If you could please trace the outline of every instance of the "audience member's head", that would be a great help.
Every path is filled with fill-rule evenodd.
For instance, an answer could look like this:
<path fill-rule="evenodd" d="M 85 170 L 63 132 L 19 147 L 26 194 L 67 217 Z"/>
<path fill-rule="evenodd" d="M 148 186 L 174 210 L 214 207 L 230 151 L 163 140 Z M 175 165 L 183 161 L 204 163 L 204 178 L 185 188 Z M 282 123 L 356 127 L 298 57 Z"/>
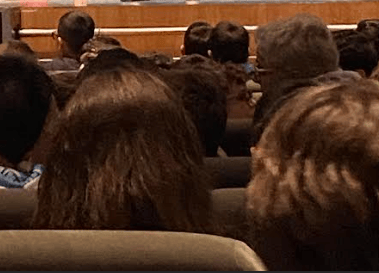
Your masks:
<path fill-rule="evenodd" d="M 106 71 L 116 69 L 121 66 L 122 67 L 143 67 L 145 62 L 142 62 L 138 56 L 134 53 L 122 48 L 113 48 L 115 49 L 104 50 L 100 51 L 98 55 L 94 58 L 89 60 L 89 61 L 80 72 L 78 75 L 79 82 L 95 74 L 100 74 Z"/>
<path fill-rule="evenodd" d="M 55 89 L 52 81 L 42 69 L 35 63 L 27 60 L 21 57 L 13 56 L 0 56 L 0 116 L 2 132 L 0 136 L 0 155 L 2 159 L 2 164 L 9 164 L 13 166 L 21 161 L 23 156 L 32 148 L 40 135 L 50 104 L 51 92 Z"/>
<path fill-rule="evenodd" d="M 321 19 L 313 15 L 307 14 L 299 14 L 289 18 L 269 23 L 266 25 L 258 27 L 256 31 L 255 36 L 257 47 L 257 54 L 255 74 L 255 81 L 260 83 L 263 94 L 261 98 L 257 103 L 255 108 L 253 126 L 253 135 L 252 145 L 256 144 L 273 113 L 279 108 L 287 96 L 291 96 L 295 92 L 301 87 L 312 85 L 311 80 L 328 72 L 333 72 L 338 70 L 338 50 L 331 33 Z"/>
<path fill-rule="evenodd" d="M 210 185 L 204 174 L 202 154 L 195 127 L 177 98 L 163 82 L 150 74 L 134 69 L 125 69 L 118 67 L 85 79 L 65 108 L 55 136 L 54 146 L 50 154 L 50 160 L 39 183 L 38 206 L 33 226 L 40 228 L 85 229 L 145 229 L 202 232 L 206 230 L 210 221 Z"/>
<path fill-rule="evenodd" d="M 57 34 L 58 41 L 60 44 L 61 50 L 61 54 L 65 57 L 70 57 L 78 60 L 82 52 L 82 46 L 87 42 L 94 36 L 95 24 L 93 19 L 86 13 L 79 11 L 70 11 L 62 16 L 59 20 Z"/>
<path fill-rule="evenodd" d="M 179 69 L 172 69 L 167 71 L 163 75 L 166 81 L 178 95 L 182 98 L 185 108 L 190 114 L 195 125 L 196 125 L 203 147 L 204 153 L 208 156 L 216 156 L 218 147 L 225 131 L 227 115 L 226 95 L 228 91 L 228 86 L 224 79 L 214 70 L 207 68 L 198 66 L 196 69 L 190 66 L 183 66 Z"/>
<path fill-rule="evenodd" d="M 140 57 L 141 60 L 145 62 L 147 66 L 155 67 L 165 69 L 170 69 L 174 61 L 172 56 L 168 54 L 156 52 L 151 52 L 153 53 L 147 53 Z"/>
<path fill-rule="evenodd" d="M 225 21 L 221 21 L 212 29 L 211 34 L 209 40 L 209 47 L 213 59 L 221 63 L 231 62 L 236 63 L 243 63 L 247 62 L 249 54 L 249 34 L 245 28 L 241 25 L 237 23 Z"/>
<path fill-rule="evenodd" d="M 359 72 L 365 77 L 369 77 L 374 69 L 377 65 L 378 61 L 378 55 L 377 51 L 375 47 L 375 43 L 370 40 L 364 33 L 353 30 L 342 30 L 333 32 L 333 36 L 338 48 L 339 54 L 339 66 L 344 70 L 350 70 Z"/>
<path fill-rule="evenodd" d="M 199 54 L 203 56 L 208 57 L 208 43 L 212 27 L 209 23 L 202 21 L 196 21 L 189 26 L 186 31 L 184 35 L 184 42 L 181 48 L 182 55 Z"/>
<path fill-rule="evenodd" d="M 0 45 L 0 55 L 4 55 L 21 56 L 28 60 L 32 62 L 37 62 L 38 60 L 36 53 L 32 50 L 28 44 L 22 41 L 16 40 L 11 40 L 5 43 L 1 44 Z"/>
<path fill-rule="evenodd" d="M 217 71 L 222 69 L 222 65 L 207 57 L 199 54 L 190 54 L 192 55 L 187 55 L 183 56 L 178 60 L 173 63 L 172 68 L 177 69 L 185 69 L 189 68 L 200 69 L 208 69 L 213 71 Z"/>
<path fill-rule="evenodd" d="M 255 36 L 257 47 L 257 67 L 272 70 L 274 74 L 281 75 L 281 78 L 312 78 L 330 71 L 334 71 L 338 69 L 338 52 L 330 32 L 327 27 L 320 18 L 309 14 L 299 14 L 287 19 L 275 21 L 259 27 L 256 31 Z"/>
<path fill-rule="evenodd" d="M 360 21 L 359 21 L 357 25 L 357 31 L 372 31 L 376 33 L 377 34 L 379 34 L 378 32 L 379 30 L 379 19 L 365 19 Z"/>
<path fill-rule="evenodd" d="M 271 270 L 295 270 L 290 259 L 298 259 L 301 265 L 296 269 L 309 270 L 374 270 L 378 268 L 378 221 L 379 205 L 378 201 L 379 151 L 379 86 L 368 79 L 344 84 L 337 84 L 312 88 L 299 93 L 287 102 L 277 112 L 264 132 L 260 141 L 252 152 L 254 176 L 247 190 L 247 207 L 252 224 L 253 245 Z M 287 254 L 277 256 L 279 252 Z"/>
<path fill-rule="evenodd" d="M 379 19 L 364 19 L 366 20 L 362 20 L 357 24 L 357 28 L 356 30 L 365 34 L 374 42 L 378 51 L 379 54 Z"/>
<path fill-rule="evenodd" d="M 112 37 L 104 35 L 99 35 L 91 39 L 82 46 L 81 51 L 80 62 L 85 65 L 92 59 L 96 57 L 99 53 L 100 51 L 104 50 L 108 50 L 122 47 L 122 44 L 116 39 Z"/>

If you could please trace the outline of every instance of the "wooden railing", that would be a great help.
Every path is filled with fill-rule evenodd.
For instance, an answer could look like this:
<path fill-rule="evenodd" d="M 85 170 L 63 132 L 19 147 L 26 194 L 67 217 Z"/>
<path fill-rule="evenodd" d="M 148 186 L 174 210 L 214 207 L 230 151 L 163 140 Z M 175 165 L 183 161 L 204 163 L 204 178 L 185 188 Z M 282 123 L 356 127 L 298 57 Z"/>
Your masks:
<path fill-rule="evenodd" d="M 359 1 L 295 3 L 266 1 L 266 3 L 213 3 L 190 5 L 185 4 L 143 5 L 90 6 L 78 8 L 88 13 L 93 17 L 101 33 L 111 35 L 120 40 L 123 45 L 133 51 L 140 53 L 148 51 L 159 51 L 168 53 L 178 57 L 183 39 L 183 33 L 188 25 L 195 21 L 204 20 L 214 24 L 222 20 L 236 21 L 246 26 L 251 34 L 251 48 L 254 49 L 253 30 L 259 25 L 281 18 L 291 16 L 297 13 L 307 12 L 319 16 L 332 28 L 354 28 L 357 22 L 363 19 L 379 17 L 379 1 Z M 20 33 L 21 39 L 27 42 L 43 57 L 53 56 L 56 49 L 56 44 L 49 34 L 55 29 L 60 16 L 76 7 L 55 7 L 27 8 L 23 7 L 20 13 L 21 28 Z"/>

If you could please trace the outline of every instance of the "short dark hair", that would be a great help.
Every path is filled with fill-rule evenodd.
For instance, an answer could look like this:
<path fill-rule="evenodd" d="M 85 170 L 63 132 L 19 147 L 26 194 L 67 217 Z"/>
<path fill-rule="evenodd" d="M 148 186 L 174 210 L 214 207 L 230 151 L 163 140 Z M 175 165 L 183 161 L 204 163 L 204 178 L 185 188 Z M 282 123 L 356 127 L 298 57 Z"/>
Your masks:
<path fill-rule="evenodd" d="M 105 50 L 122 47 L 122 46 L 121 42 L 114 38 L 110 36 L 104 35 L 97 35 L 86 42 L 82 47 L 82 51 L 83 53 L 88 52 L 100 52 L 101 50 Z"/>
<path fill-rule="evenodd" d="M 106 50 L 121 48 L 122 48 L 120 41 L 110 36 L 103 35 L 99 35 L 91 39 L 82 46 L 80 54 L 81 54 L 80 59 L 81 64 L 83 65 L 87 65 L 90 60 L 95 58 L 101 51 Z"/>
<path fill-rule="evenodd" d="M 100 51 L 96 58 L 89 60 L 87 65 L 79 72 L 78 77 L 78 83 L 85 79 L 98 73 L 102 73 L 107 70 L 112 70 L 118 67 L 123 67 L 136 66 L 141 67 L 145 65 L 136 54 L 123 48 L 113 48 L 115 49 L 104 50 Z"/>
<path fill-rule="evenodd" d="M 59 20 L 58 29 L 58 34 L 67 44 L 71 50 L 75 53 L 80 54 L 82 46 L 94 36 L 95 24 L 94 20 L 87 13 L 80 11 L 70 11 L 62 16 Z"/>
<path fill-rule="evenodd" d="M 379 57 L 379 19 L 364 19 L 366 20 L 362 20 L 357 24 L 357 28 L 356 31 L 363 33 L 375 44 L 375 48 L 377 51 Z"/>
<path fill-rule="evenodd" d="M 183 66 L 178 69 L 172 69 L 167 71 L 163 76 L 168 84 L 182 99 L 185 109 L 189 112 L 196 127 L 206 156 L 216 156 L 218 147 L 220 144 L 226 128 L 227 112 L 226 95 L 228 91 L 228 86 L 222 77 L 217 72 L 207 68 L 201 68 L 201 65 L 194 68 L 190 66 L 185 67 Z"/>
<path fill-rule="evenodd" d="M 17 163 L 22 159 L 23 155 L 31 149 L 37 140 L 41 132 L 50 105 L 51 93 L 54 89 L 54 85 L 52 81 L 40 66 L 21 57 L 11 56 L 0 56 L 0 120 L 1 124 L 0 145 L 0 154 L 13 164 Z"/>
<path fill-rule="evenodd" d="M 3 55 L 11 55 L 22 56 L 30 61 L 37 62 L 38 58 L 36 54 L 30 47 L 28 44 L 22 41 L 16 40 L 11 40 L 0 45 L 0 54 Z"/>
<path fill-rule="evenodd" d="M 245 28 L 241 25 L 237 23 L 233 22 L 225 21 L 221 21 L 212 29 L 209 41 L 209 47 L 212 52 L 213 59 L 219 62 L 224 63 L 229 61 L 235 63 L 244 63 L 247 61 L 249 54 L 249 34 Z"/>
<path fill-rule="evenodd" d="M 377 218 L 379 211 L 378 185 L 377 181 L 379 156 L 379 86 L 372 81 L 363 79 L 353 82 L 320 86 L 307 89 L 288 100 L 274 115 L 252 154 L 254 175 L 247 189 L 247 205 L 252 231 L 250 235 L 255 238 L 251 242 L 258 254 L 264 259 L 271 270 L 371 270 L 375 270 L 379 267 L 378 250 L 379 222 Z M 297 268 L 276 267 L 280 264 L 288 267 L 290 258 L 298 259 L 303 267 Z M 299 252 L 299 256 L 277 256 L 278 251 L 285 253 Z M 282 237 L 271 237 L 278 229 Z"/>
<path fill-rule="evenodd" d="M 158 52 L 149 52 L 144 54 L 142 55 L 144 56 L 140 56 L 140 59 L 148 65 L 155 66 L 158 68 L 166 69 L 170 69 L 174 61 L 173 62 L 173 57 L 169 54 Z"/>
<path fill-rule="evenodd" d="M 202 21 L 198 21 L 191 24 L 187 29 L 184 36 L 184 50 L 185 55 L 198 54 L 203 56 L 208 57 L 208 43 L 212 27 L 209 23 Z"/>
<path fill-rule="evenodd" d="M 196 69 L 206 69 L 214 71 L 214 72 L 223 70 L 222 69 L 222 65 L 207 57 L 199 54 L 190 54 L 192 55 L 187 55 L 183 56 L 172 65 L 172 68 L 177 69 L 189 69 L 187 68 Z"/>
<path fill-rule="evenodd" d="M 361 32 L 363 32 L 367 34 L 371 37 L 377 39 L 379 39 L 379 19 L 365 19 L 358 22 L 356 31 Z"/>
<path fill-rule="evenodd" d="M 338 48 L 339 54 L 339 66 L 344 70 L 353 70 L 363 69 L 368 78 L 378 63 L 378 53 L 375 47 L 375 43 L 362 32 L 358 32 L 354 30 L 344 30 L 333 32 L 333 36 Z"/>
<path fill-rule="evenodd" d="M 117 67 L 85 79 L 66 107 L 56 131 L 54 144 L 46 169 L 39 183 L 38 206 L 33 226 L 41 228 L 92 229 L 147 229 L 198 232 L 209 231 L 211 219 L 210 202 L 211 187 L 204 168 L 202 155 L 195 127 L 180 103 L 169 88 L 159 79 L 144 71 Z"/>

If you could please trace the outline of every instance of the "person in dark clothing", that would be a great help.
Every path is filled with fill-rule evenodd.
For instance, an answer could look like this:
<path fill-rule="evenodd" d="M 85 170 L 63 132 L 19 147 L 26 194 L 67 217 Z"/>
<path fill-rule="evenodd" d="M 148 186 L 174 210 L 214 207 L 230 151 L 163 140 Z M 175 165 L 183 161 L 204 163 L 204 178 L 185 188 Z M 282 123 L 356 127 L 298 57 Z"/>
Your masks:
<path fill-rule="evenodd" d="M 327 27 L 320 18 L 307 14 L 299 14 L 290 18 L 270 23 L 257 29 L 255 37 L 257 46 L 257 68 L 255 72 L 255 80 L 260 83 L 263 95 L 257 103 L 255 109 L 253 121 L 253 134 L 252 144 L 253 146 L 258 142 L 263 131 L 270 117 L 281 105 L 280 101 L 292 92 L 301 87 L 308 86 L 313 82 L 313 79 L 325 73 L 338 70 L 338 51 L 331 34 Z"/>
<path fill-rule="evenodd" d="M 40 64 L 47 70 L 77 70 L 80 66 L 79 60 L 82 53 L 82 46 L 94 36 L 95 23 L 91 17 L 86 13 L 79 11 L 70 11 L 60 18 L 57 31 L 53 33 L 53 36 L 57 41 L 59 48 L 59 57 L 54 59 L 50 62 L 42 63 Z"/>

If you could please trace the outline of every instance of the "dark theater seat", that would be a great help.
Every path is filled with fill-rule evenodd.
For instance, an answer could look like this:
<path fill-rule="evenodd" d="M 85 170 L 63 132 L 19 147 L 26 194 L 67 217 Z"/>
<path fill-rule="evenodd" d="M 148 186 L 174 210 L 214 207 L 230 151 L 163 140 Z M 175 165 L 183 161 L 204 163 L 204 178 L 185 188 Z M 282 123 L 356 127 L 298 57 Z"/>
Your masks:
<path fill-rule="evenodd" d="M 251 157 L 209 157 L 205 159 L 205 164 L 208 171 L 213 179 L 215 189 L 220 188 L 228 188 L 245 187 L 250 180 L 251 174 Z"/>
<path fill-rule="evenodd" d="M 22 229 L 29 228 L 29 223 L 32 217 L 37 204 L 37 190 L 14 189 L 10 189 L 0 188 L 0 230 L 5 229 Z"/>
<path fill-rule="evenodd" d="M 236 156 L 250 156 L 251 131 L 252 121 L 251 119 L 228 119 L 227 122 L 224 137 L 220 145 L 221 147 L 226 153 L 229 157 Z"/>

